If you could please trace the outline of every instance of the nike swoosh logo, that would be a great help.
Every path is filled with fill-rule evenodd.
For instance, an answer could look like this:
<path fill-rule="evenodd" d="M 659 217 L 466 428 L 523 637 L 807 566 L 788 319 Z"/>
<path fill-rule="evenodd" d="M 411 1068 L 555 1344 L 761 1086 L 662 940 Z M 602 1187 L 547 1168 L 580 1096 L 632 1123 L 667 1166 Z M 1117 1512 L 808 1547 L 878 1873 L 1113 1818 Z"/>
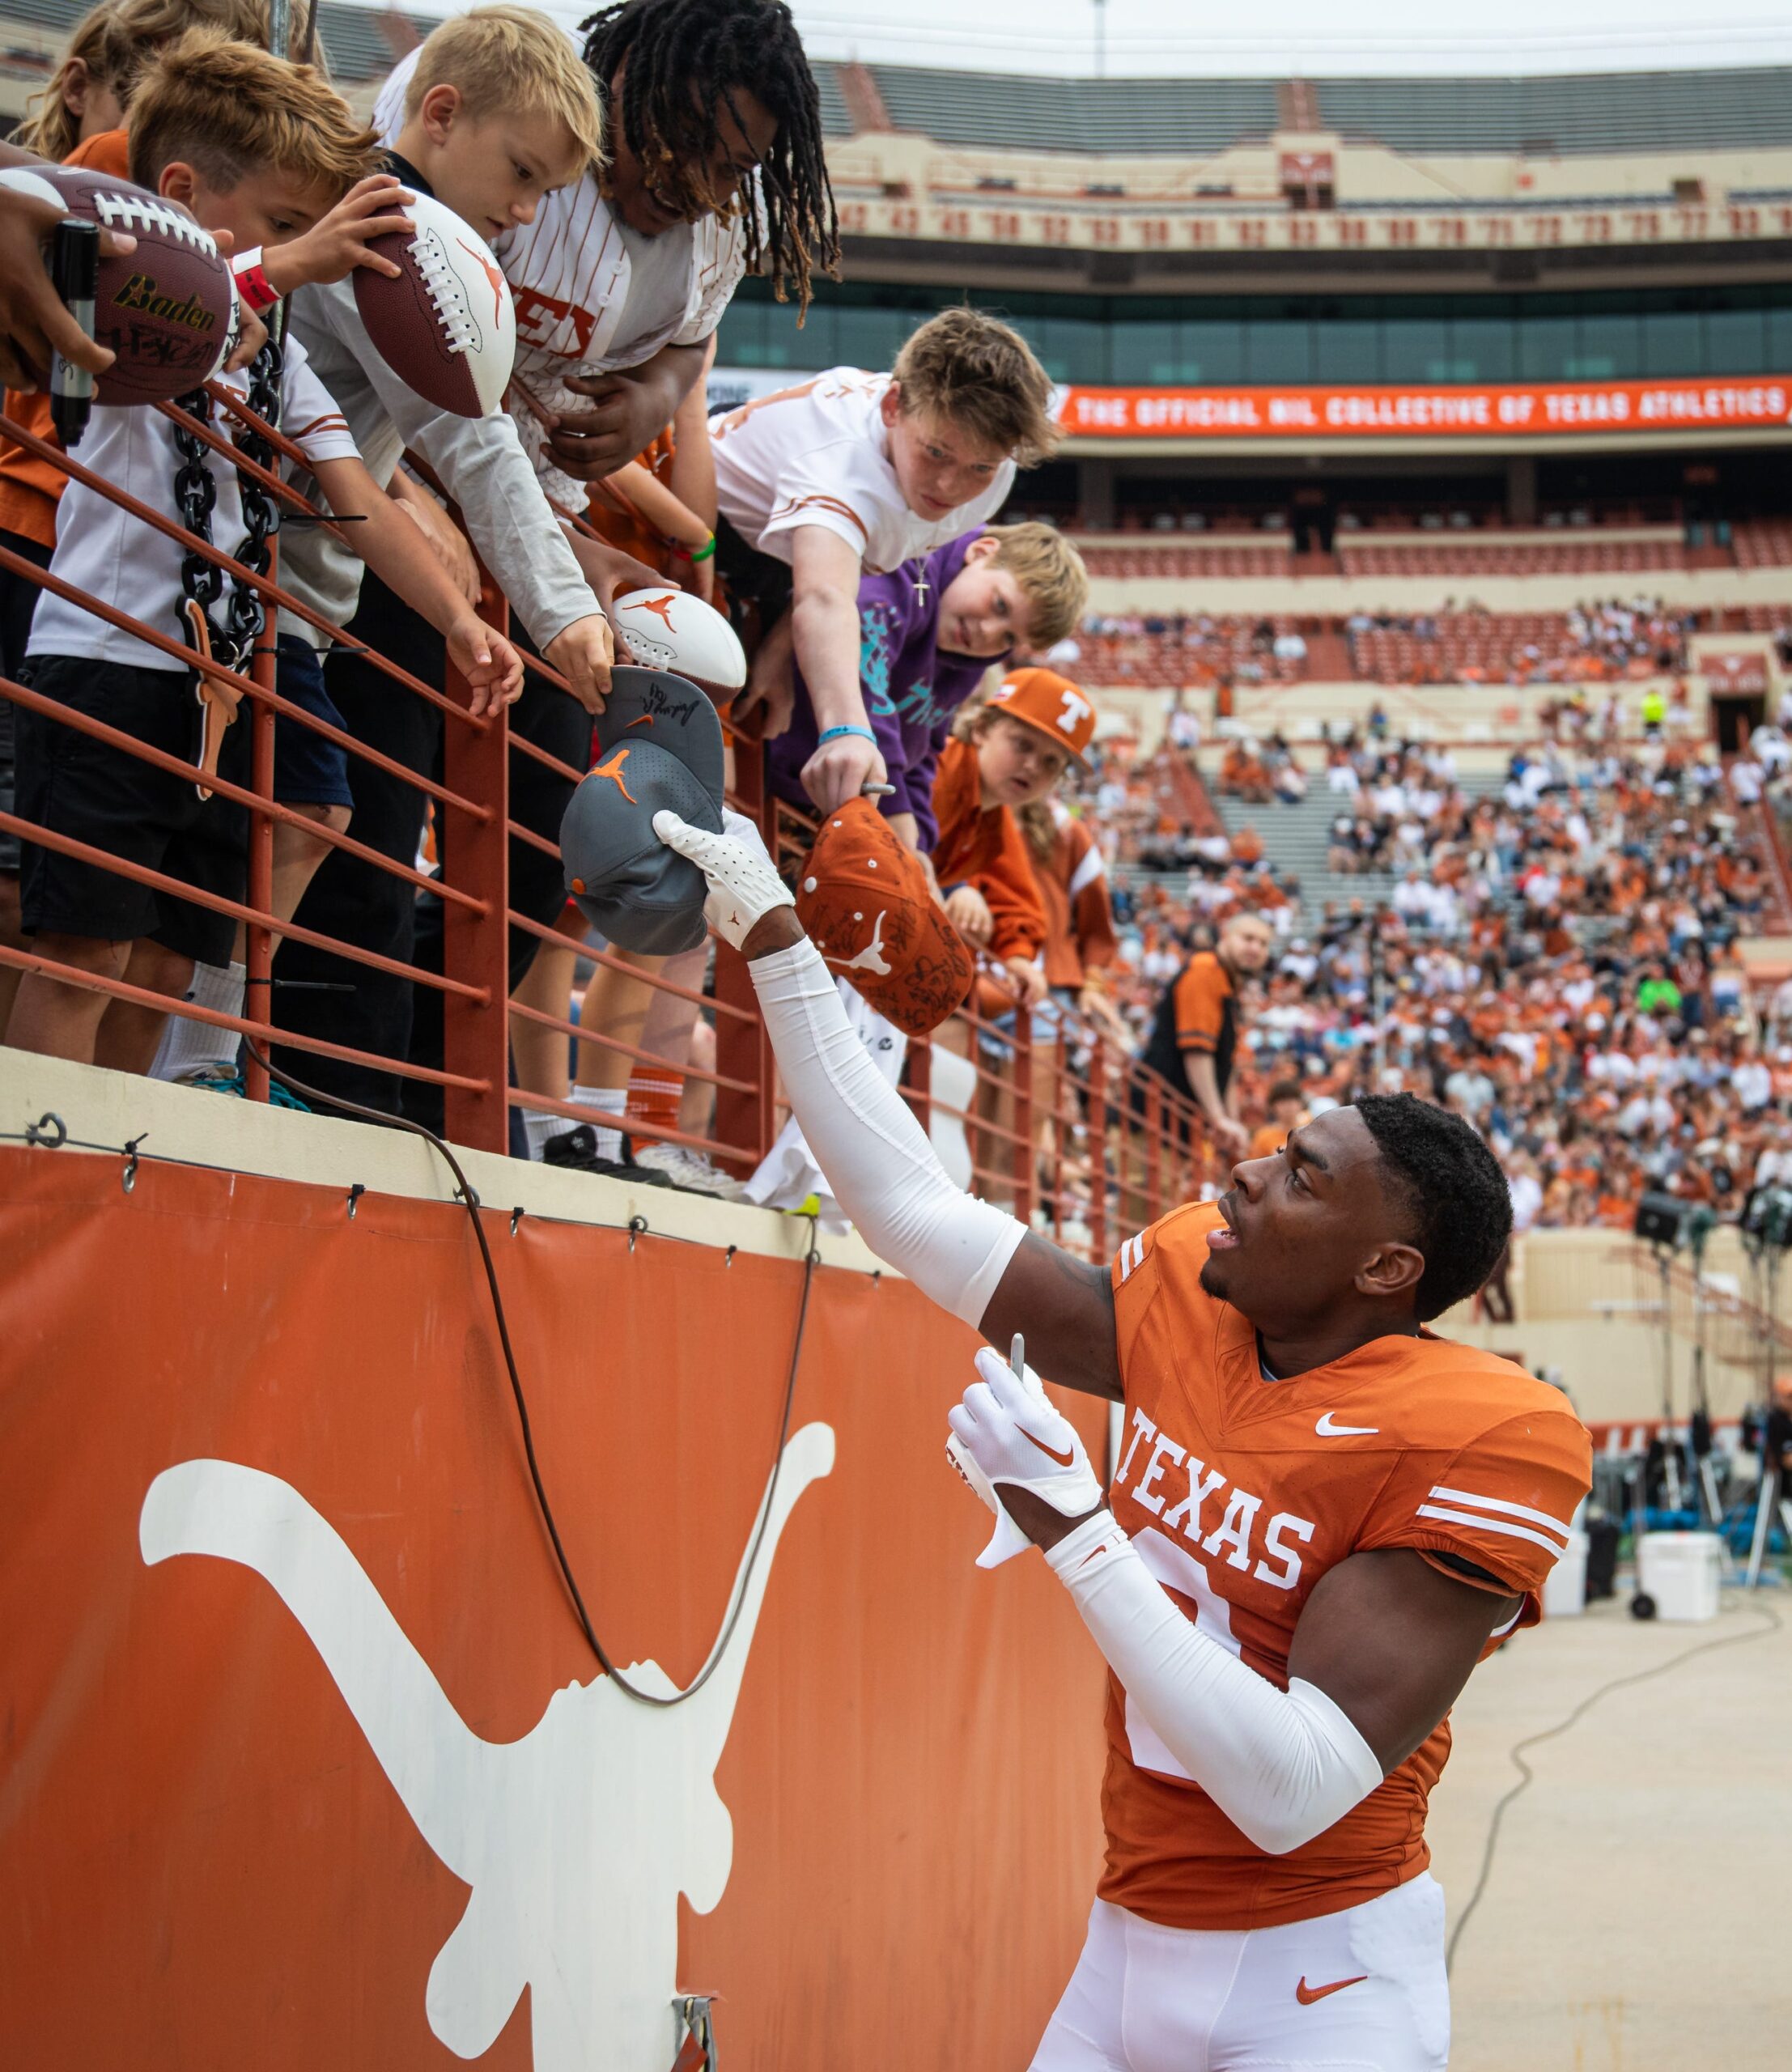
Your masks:
<path fill-rule="evenodd" d="M 1379 1428 L 1368 1427 L 1351 1427 L 1336 1424 L 1332 1413 L 1326 1412 L 1316 1423 L 1314 1429 L 1318 1436 L 1327 1437 L 1374 1435 L 1378 1433 Z"/>
<path fill-rule="evenodd" d="M 1051 1459 L 1066 1469 L 1073 1467 L 1075 1457 L 1074 1449 L 1068 1449 L 1061 1453 L 1047 1445 L 1044 1441 L 1022 1428 L 1021 1435 Z"/>
<path fill-rule="evenodd" d="M 1301 2005 L 1310 2006 L 1335 1993 L 1365 1981 L 1368 1974 L 1348 1978 L 1314 1989 L 1309 1989 L 1303 1975 L 1297 1985 L 1296 1997 Z"/>

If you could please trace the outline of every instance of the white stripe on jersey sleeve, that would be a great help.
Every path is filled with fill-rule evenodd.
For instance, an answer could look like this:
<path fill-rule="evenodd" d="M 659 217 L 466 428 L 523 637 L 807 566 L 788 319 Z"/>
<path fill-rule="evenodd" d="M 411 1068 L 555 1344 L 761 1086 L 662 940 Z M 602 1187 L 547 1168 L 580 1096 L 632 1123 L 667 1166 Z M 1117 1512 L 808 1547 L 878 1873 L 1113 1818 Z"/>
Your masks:
<path fill-rule="evenodd" d="M 1504 1521 L 1475 1513 L 1427 1504 L 1419 1506 L 1415 1516 L 1472 1526 L 1484 1532 L 1522 1539 L 1539 1546 L 1557 1558 L 1565 1551 L 1563 1543 L 1526 1526 Z"/>
<path fill-rule="evenodd" d="M 1093 841 L 1072 877 L 1068 887 L 1068 894 L 1073 898 L 1088 885 L 1105 875 L 1105 865 L 1100 849 Z"/>
<path fill-rule="evenodd" d="M 1510 1501 L 1492 1497 L 1444 1485 L 1434 1485 L 1429 1493 L 1433 1498 L 1528 1520 L 1566 1538 L 1569 1527 L 1549 1514 Z"/>

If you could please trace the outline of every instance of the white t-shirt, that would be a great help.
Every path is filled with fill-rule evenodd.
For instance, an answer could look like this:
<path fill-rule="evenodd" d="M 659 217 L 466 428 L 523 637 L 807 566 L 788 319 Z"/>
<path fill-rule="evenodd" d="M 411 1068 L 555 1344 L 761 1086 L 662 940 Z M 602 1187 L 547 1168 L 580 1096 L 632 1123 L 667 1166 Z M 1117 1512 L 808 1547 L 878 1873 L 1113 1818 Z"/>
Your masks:
<path fill-rule="evenodd" d="M 1004 461 L 983 494 L 931 523 L 910 509 L 898 485 L 879 406 L 892 376 L 839 367 L 793 388 L 762 397 L 710 420 L 720 512 L 750 546 L 782 561 L 792 560 L 796 530 L 814 525 L 834 532 L 860 553 L 866 574 L 884 574 L 962 535 L 992 519 L 1007 497 L 1016 472 L 1013 461 Z"/>
<path fill-rule="evenodd" d="M 543 197 L 532 224 L 505 233 L 493 247 L 512 290 L 516 321 L 516 384 L 551 413 L 588 411 L 590 401 L 564 387 L 566 379 L 640 366 L 665 346 L 699 344 L 715 331 L 745 267 L 745 222 L 707 214 L 694 225 L 674 227 L 650 240 L 626 230 L 590 174 Z M 588 488 L 561 473 L 544 452 L 541 427 L 526 407 L 514 411 L 520 437 L 548 493 L 568 510 L 583 510 Z M 393 146 L 404 123 L 404 99 L 418 58 L 412 52 L 390 74 L 376 101 L 372 123 L 384 145 Z"/>
<path fill-rule="evenodd" d="M 71 481 L 59 505 L 53 572 L 66 582 L 178 640 L 183 639 L 180 545 L 83 485 Z M 154 408 L 97 406 L 93 410 L 78 456 L 94 473 L 152 509 L 179 516 L 173 484 L 181 463 L 172 423 Z M 72 656 L 178 673 L 185 664 L 46 590 L 39 596 L 28 648 L 30 656 Z M 336 402 L 313 373 L 302 345 L 289 333 L 284 349 L 280 428 L 312 463 L 358 457 L 357 448 Z M 234 556 L 244 533 L 238 475 L 233 465 L 208 449 L 204 461 L 218 492 L 210 524 L 214 546 Z M 240 372 L 216 378 L 246 397 L 248 374 Z M 214 427 L 227 433 L 232 422 L 222 410 L 214 410 Z"/>

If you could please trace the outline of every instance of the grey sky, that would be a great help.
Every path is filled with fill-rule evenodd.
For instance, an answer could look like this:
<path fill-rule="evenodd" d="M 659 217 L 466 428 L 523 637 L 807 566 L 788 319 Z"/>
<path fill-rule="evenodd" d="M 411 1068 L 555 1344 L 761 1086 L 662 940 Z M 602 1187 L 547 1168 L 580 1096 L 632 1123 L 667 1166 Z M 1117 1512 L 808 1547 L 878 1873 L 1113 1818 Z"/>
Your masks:
<path fill-rule="evenodd" d="M 1579 71 L 1792 62 L 1792 11 L 1784 0 L 1714 0 L 1712 19 L 1684 0 L 1502 0 L 1497 9 L 1456 9 L 1433 0 L 1255 0 L 1247 11 L 1190 6 L 1183 0 L 1109 0 L 1105 9 L 1109 73 L 1271 74 L 1364 73 Z M 808 46 L 815 55 L 979 69 L 1085 74 L 1093 69 L 1095 6 L 1088 0 L 792 0 Z M 571 27 L 589 9 L 575 0 L 541 0 Z M 459 0 L 409 0 L 420 12 L 455 11 Z"/>

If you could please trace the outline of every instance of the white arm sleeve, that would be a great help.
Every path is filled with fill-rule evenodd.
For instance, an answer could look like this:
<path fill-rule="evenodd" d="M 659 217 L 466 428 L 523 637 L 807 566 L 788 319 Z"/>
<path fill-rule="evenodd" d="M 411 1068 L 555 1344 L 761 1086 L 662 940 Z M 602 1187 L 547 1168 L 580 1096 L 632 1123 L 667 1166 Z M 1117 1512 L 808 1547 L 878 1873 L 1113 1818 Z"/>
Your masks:
<path fill-rule="evenodd" d="M 1291 1852 L 1333 1825 L 1383 1781 L 1382 1766 L 1346 1713 L 1319 1687 L 1296 1678 L 1285 1692 L 1200 1629 L 1174 1606 L 1108 1511 L 1104 1509 L 1084 1522 L 1045 1554 L 1126 1692 L 1179 1763 L 1252 1843 L 1272 1855 Z"/>
<path fill-rule="evenodd" d="M 749 964 L 763 1017 L 794 1113 L 836 1197 L 874 1251 L 950 1313 L 975 1327 L 1026 1232 L 1017 1220 L 961 1191 L 945 1171 L 907 1102 L 882 1078 L 849 1024 L 834 978 L 814 945 L 807 940 Z"/>

